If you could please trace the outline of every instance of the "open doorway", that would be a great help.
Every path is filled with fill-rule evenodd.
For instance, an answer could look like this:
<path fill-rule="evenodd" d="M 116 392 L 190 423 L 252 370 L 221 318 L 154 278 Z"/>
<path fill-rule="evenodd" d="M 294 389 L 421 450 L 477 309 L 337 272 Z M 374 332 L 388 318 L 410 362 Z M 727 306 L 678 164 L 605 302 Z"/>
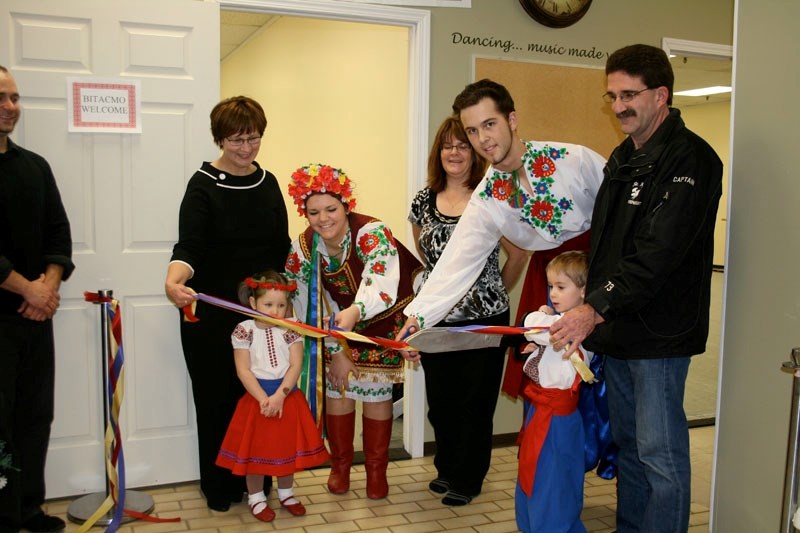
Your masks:
<path fill-rule="evenodd" d="M 228 13 L 267 15 L 266 27 L 243 41 L 239 58 L 229 51 L 221 67 L 221 96 L 246 92 L 260 100 L 259 93 L 278 105 L 272 111 L 265 105 L 269 124 L 260 158 L 270 161 L 263 165 L 277 176 L 284 189 L 292 170 L 304 164 L 321 162 L 344 168 L 356 184 L 357 211 L 382 218 L 402 242 L 410 244 L 411 233 L 405 218 L 413 194 L 423 185 L 427 142 L 428 120 L 429 11 L 382 6 L 305 2 L 301 5 L 277 0 L 221 1 L 223 22 Z M 404 449 L 415 458 L 424 454 L 424 383 L 418 372 L 408 370 L 402 403 L 403 422 L 398 429 Z M 295 236 L 306 227 L 288 200 L 291 234 Z M 269 56 L 273 66 L 283 63 L 283 70 L 272 72 L 262 64 Z M 331 49 L 344 44 L 353 48 L 331 55 Z M 254 52 L 258 40 L 269 43 L 270 48 Z M 225 80 L 228 72 L 238 72 L 236 81 Z M 366 40 L 359 43 L 351 41 L 359 33 Z M 385 44 L 383 51 L 375 50 L 377 41 Z M 388 56 L 396 58 L 386 64 Z M 289 42 L 290 35 L 299 38 Z"/>
<path fill-rule="evenodd" d="M 673 106 L 680 110 L 687 127 L 705 139 L 715 150 L 723 162 L 723 179 L 722 194 L 716 220 L 710 315 L 710 328 L 705 353 L 692 358 L 687 379 L 684 405 L 690 426 L 714 425 L 716 417 L 719 375 L 721 325 L 722 321 L 726 250 L 728 189 L 731 101 L 731 92 L 722 92 L 714 94 L 697 96 L 674 95 Z M 675 74 L 674 93 L 712 87 L 732 87 L 732 46 L 671 39 L 663 39 L 662 47 L 669 55 Z"/>

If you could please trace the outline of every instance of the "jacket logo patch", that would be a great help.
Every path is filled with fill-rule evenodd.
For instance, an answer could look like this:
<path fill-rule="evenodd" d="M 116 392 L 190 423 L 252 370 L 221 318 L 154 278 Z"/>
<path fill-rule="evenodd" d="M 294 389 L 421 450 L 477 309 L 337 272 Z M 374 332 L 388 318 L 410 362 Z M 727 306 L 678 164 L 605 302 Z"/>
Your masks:
<path fill-rule="evenodd" d="M 638 201 L 637 199 L 641 191 L 644 184 L 643 182 L 634 182 L 631 189 L 630 198 L 627 203 L 631 205 L 635 205 L 637 206 L 641 204 L 641 201 Z"/>
<path fill-rule="evenodd" d="M 673 182 L 676 183 L 689 183 L 687 184 L 694 186 L 696 181 L 692 178 L 687 176 L 683 176 L 677 177 L 678 176 L 674 177 L 673 178 Z"/>
<path fill-rule="evenodd" d="M 607 292 L 611 292 L 613 290 L 614 286 L 613 282 L 609 281 L 608 280 L 604 287 Z"/>

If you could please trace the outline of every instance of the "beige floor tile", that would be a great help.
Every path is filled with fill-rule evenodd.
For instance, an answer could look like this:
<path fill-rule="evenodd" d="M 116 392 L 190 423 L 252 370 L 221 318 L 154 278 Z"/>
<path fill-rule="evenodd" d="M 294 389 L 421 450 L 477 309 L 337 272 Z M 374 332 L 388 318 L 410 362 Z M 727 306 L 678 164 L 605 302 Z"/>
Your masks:
<path fill-rule="evenodd" d="M 429 533 L 442 531 L 442 527 L 437 521 L 427 522 L 410 524 L 395 526 L 391 528 L 392 533 Z"/>
<path fill-rule="evenodd" d="M 294 517 L 281 508 L 273 491 L 269 503 L 278 516 L 272 523 L 261 523 L 251 515 L 246 502 L 232 505 L 227 513 L 211 512 L 206 506 L 197 482 L 141 490 L 154 498 L 156 516 L 181 518 L 181 522 L 156 524 L 138 521 L 123 524 L 119 533 L 166 533 L 182 531 L 217 533 L 241 533 L 278 531 L 292 533 L 343 533 L 347 532 L 422 533 L 445 531 L 456 532 L 501 533 L 517 531 L 514 516 L 514 496 L 516 485 L 517 447 L 493 449 L 491 467 L 481 494 L 468 506 L 450 507 L 441 504 L 442 496 L 427 489 L 428 482 L 436 476 L 431 457 L 391 462 L 389 467 L 390 493 L 385 500 L 371 500 L 365 497 L 365 476 L 363 465 L 354 466 L 351 477 L 351 491 L 343 495 L 331 495 L 326 488 L 328 470 L 324 468 L 300 473 L 295 478 L 296 492 L 306 506 L 307 516 Z M 709 516 L 710 486 L 714 427 L 703 427 L 690 430 L 693 474 L 690 532 L 707 531 Z M 605 480 L 589 473 L 585 479 L 582 519 L 589 533 L 609 533 L 615 529 L 616 491 L 615 480 Z M 46 511 L 66 519 L 71 499 L 47 501 Z M 68 523 L 66 533 L 73 533 L 79 528 L 78 524 Z"/>
<path fill-rule="evenodd" d="M 369 530 L 383 527 L 384 528 L 390 528 L 396 525 L 408 524 L 409 520 L 405 517 L 408 515 L 396 514 L 385 515 L 385 516 L 355 520 L 360 530 Z"/>

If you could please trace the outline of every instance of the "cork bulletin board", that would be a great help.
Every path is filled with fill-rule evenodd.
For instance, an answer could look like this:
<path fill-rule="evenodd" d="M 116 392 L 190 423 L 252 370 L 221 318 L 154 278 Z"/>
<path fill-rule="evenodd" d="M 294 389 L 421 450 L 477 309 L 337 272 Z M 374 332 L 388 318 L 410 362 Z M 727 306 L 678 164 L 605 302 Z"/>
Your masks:
<path fill-rule="evenodd" d="M 488 78 L 506 86 L 514 99 L 520 136 L 522 140 L 557 141 L 586 145 L 607 158 L 613 150 L 625 137 L 621 131 L 609 105 L 602 100 L 601 95 L 606 92 L 606 80 L 604 70 L 600 69 L 475 57 L 475 80 Z"/>

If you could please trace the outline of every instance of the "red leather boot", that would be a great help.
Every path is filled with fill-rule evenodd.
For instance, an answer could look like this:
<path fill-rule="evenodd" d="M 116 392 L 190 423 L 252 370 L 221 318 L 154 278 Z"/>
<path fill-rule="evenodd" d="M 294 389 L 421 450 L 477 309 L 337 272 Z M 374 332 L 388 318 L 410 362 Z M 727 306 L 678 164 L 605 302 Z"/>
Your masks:
<path fill-rule="evenodd" d="M 393 422 L 391 418 L 384 420 L 378 420 L 362 417 L 363 427 L 363 444 L 365 460 L 366 480 L 366 488 L 368 499 L 382 499 L 386 497 L 389 489 L 386 475 L 388 464 L 388 449 L 390 441 Z"/>
<path fill-rule="evenodd" d="M 354 436 L 355 412 L 342 415 L 336 415 L 326 414 L 326 429 L 330 452 L 331 469 L 327 485 L 330 492 L 336 494 L 342 494 L 348 492 L 350 485 L 350 469 L 352 464 L 354 452 L 353 442 Z"/>

